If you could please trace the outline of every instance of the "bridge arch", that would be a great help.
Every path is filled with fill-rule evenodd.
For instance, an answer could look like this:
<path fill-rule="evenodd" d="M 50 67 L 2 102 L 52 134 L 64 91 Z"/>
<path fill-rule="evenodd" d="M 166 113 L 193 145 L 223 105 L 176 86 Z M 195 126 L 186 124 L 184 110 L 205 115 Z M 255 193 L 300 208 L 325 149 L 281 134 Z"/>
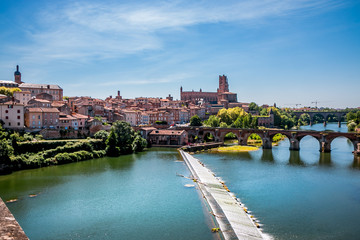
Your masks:
<path fill-rule="evenodd" d="M 318 136 L 314 134 L 305 134 L 296 138 L 298 140 L 299 146 L 299 150 L 301 147 L 301 140 L 306 137 L 308 138 L 312 138 L 316 140 L 317 141 L 319 145 L 318 144 L 319 148 L 318 147 L 319 151 L 322 151 L 322 148 L 325 147 L 321 145 L 323 145 L 322 142 L 322 136 Z"/>
<path fill-rule="evenodd" d="M 220 135 L 219 137 L 219 141 L 225 142 L 223 141 L 225 141 L 225 137 L 228 133 L 232 133 L 236 135 L 234 136 L 236 136 L 238 141 L 240 142 L 241 134 L 238 129 L 222 129 L 219 135 Z"/>
<path fill-rule="evenodd" d="M 215 132 L 213 131 L 204 131 L 203 135 L 202 136 L 202 140 L 205 142 L 215 142 L 217 140 L 215 134 Z"/>
<path fill-rule="evenodd" d="M 348 140 L 352 143 L 354 151 L 358 150 L 357 149 L 357 144 L 359 143 L 356 139 L 352 139 L 346 136 L 338 136 L 328 139 L 328 141 L 331 149 L 331 146 L 333 142 L 335 139 L 344 138 Z"/>
<path fill-rule="evenodd" d="M 316 123 L 314 122 L 320 123 L 324 123 L 325 126 L 326 124 L 326 116 L 328 115 L 327 113 L 317 112 L 316 113 L 310 114 L 311 118 L 311 123 Z"/>

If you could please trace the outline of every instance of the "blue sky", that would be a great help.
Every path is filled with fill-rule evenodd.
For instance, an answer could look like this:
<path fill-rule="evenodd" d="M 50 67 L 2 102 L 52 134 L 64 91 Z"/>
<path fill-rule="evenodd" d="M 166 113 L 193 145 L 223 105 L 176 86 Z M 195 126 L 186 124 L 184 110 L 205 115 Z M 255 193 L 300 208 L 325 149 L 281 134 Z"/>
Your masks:
<path fill-rule="evenodd" d="M 305 106 L 315 106 L 311 102 L 318 100 L 318 106 L 347 107 L 360 107 L 360 1 L 322 0 L 313 1 L 302 0 L 184 1 L 112 1 L 108 0 L 88 1 L 36 1 L 0 0 L 0 80 L 12 80 L 16 64 L 20 65 L 23 81 L 31 83 L 48 83 L 61 85 L 66 96 L 88 96 L 104 98 L 120 90 L 123 97 L 152 96 L 164 97 L 171 93 L 178 100 L 180 85 L 186 90 L 216 91 L 218 84 L 218 76 L 224 74 L 228 76 L 231 91 L 237 93 L 239 101 L 272 104 L 276 102 L 278 106 L 293 107 L 298 104 Z"/>

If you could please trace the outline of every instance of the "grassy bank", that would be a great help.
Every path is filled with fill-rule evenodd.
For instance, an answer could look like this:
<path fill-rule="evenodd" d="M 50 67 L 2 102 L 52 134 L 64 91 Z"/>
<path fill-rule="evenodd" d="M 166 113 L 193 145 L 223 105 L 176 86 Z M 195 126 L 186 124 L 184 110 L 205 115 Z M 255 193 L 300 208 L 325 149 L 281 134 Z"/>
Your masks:
<path fill-rule="evenodd" d="M 215 148 L 208 150 L 211 152 L 218 152 L 222 153 L 231 152 L 231 153 L 236 152 L 246 152 L 259 150 L 259 148 L 258 147 L 248 146 L 243 146 L 238 145 L 234 146 L 228 146 Z"/>
<path fill-rule="evenodd" d="M 30 142 L 23 142 L 14 146 L 14 153 L 10 157 L 8 161 L 4 162 L 0 168 L 0 174 L 8 174 L 14 171 L 37 168 L 53 165 L 57 165 L 74 162 L 82 161 L 105 156 L 105 144 L 103 140 L 95 139 L 80 139 L 78 140 L 58 140 Z"/>

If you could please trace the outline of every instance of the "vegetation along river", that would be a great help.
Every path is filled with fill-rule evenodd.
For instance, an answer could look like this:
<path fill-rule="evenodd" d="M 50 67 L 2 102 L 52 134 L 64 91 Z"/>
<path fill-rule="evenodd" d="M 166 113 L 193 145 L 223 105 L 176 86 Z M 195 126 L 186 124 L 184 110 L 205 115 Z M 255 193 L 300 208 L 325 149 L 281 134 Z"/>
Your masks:
<path fill-rule="evenodd" d="M 0 195 L 4 201 L 17 197 L 18 202 L 6 203 L 30 239 L 213 239 L 218 237 L 210 232 L 213 224 L 206 207 L 195 188 L 186 188 L 185 184 L 194 184 L 191 180 L 177 176 L 178 173 L 188 177 L 189 173 L 183 162 L 178 162 L 179 156 L 175 149 L 154 148 L 145 152 L 116 158 L 104 158 L 70 164 L 16 172 L 12 174 L 0 177 Z M 337 138 L 332 142 L 332 153 L 320 153 L 318 141 L 311 137 L 306 137 L 301 140 L 300 151 L 289 151 L 289 143 L 287 138 L 271 150 L 262 150 L 246 153 L 202 153 L 194 155 L 204 162 L 208 167 L 225 181 L 230 190 L 236 194 L 262 224 L 263 231 L 276 239 L 358 239 L 360 232 L 358 225 L 360 217 L 360 170 L 359 163 L 352 154 L 353 148 L 346 138 Z M 338 131 L 347 131 L 344 123 L 340 130 L 336 124 L 328 124 L 326 129 Z M 318 124 L 304 128 L 323 131 L 323 125 Z M 29 197 L 32 193 L 38 196 Z"/>

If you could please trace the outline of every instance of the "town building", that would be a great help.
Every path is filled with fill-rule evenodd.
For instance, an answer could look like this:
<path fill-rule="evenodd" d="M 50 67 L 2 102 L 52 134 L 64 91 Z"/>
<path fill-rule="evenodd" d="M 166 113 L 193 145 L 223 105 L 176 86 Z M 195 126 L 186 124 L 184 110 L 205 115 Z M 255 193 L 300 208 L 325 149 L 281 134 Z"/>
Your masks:
<path fill-rule="evenodd" d="M 269 127 L 274 127 L 274 115 L 272 110 L 271 108 L 269 115 L 270 116 L 258 116 L 258 126 Z"/>
<path fill-rule="evenodd" d="M 0 103 L 0 120 L 2 121 L 4 129 L 5 128 L 20 129 L 24 128 L 24 105 L 20 103 L 13 101 L 10 101 L 6 102 Z"/>
<path fill-rule="evenodd" d="M 186 131 L 184 130 L 153 130 L 148 134 L 148 138 L 149 142 L 153 145 L 171 145 L 175 146 L 186 145 L 188 142 L 188 135 Z"/>
<path fill-rule="evenodd" d="M 44 128 L 55 129 L 59 128 L 59 110 L 55 108 L 46 108 L 38 107 L 36 108 L 27 108 L 25 111 L 25 123 L 26 127 L 34 129 L 40 129 Z"/>
<path fill-rule="evenodd" d="M 208 102 L 212 104 L 220 104 L 227 108 L 229 103 L 236 103 L 237 101 L 237 95 L 238 94 L 229 92 L 229 86 L 227 76 L 223 75 L 221 76 L 220 74 L 219 79 L 219 87 L 216 92 L 203 92 L 201 88 L 199 92 L 193 91 L 183 91 L 183 89 L 181 86 L 180 90 L 180 96 L 182 101 L 189 101 L 197 104 L 197 103 L 201 101 Z"/>
<path fill-rule="evenodd" d="M 19 70 L 19 66 L 17 64 L 16 69 L 14 73 L 14 77 L 15 81 L 14 84 L 24 92 L 30 92 L 32 98 L 33 97 L 37 97 L 38 94 L 46 93 L 52 96 L 52 100 L 56 100 L 57 101 L 62 100 L 63 96 L 63 90 L 59 85 L 42 84 L 24 83 L 21 78 L 21 74 Z"/>
<path fill-rule="evenodd" d="M 22 91 L 20 92 L 14 92 L 13 97 L 14 95 L 14 98 L 20 102 L 20 103 L 25 105 L 26 106 L 29 101 L 30 101 L 32 97 L 31 98 L 31 93 L 28 91 Z"/>
<path fill-rule="evenodd" d="M 0 87 L 12 88 L 16 88 L 20 85 L 17 83 L 12 81 L 4 80 L 0 80 Z"/>

